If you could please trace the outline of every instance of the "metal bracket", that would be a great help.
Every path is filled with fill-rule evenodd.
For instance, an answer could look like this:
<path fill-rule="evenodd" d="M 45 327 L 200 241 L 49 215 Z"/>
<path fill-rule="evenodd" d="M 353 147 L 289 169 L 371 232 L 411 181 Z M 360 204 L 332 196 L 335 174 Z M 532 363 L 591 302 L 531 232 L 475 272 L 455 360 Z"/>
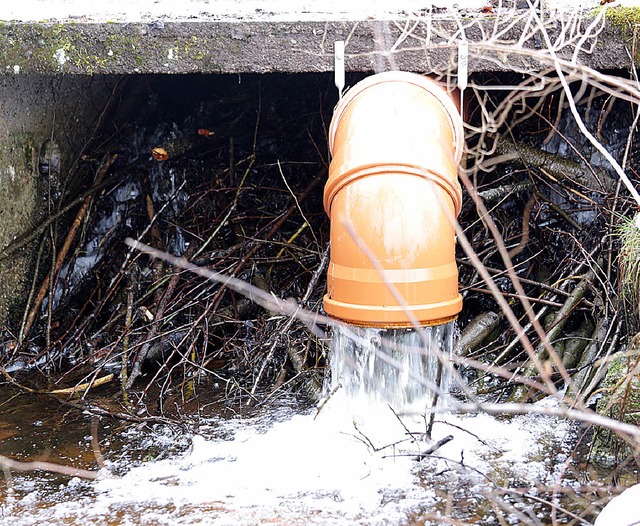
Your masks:
<path fill-rule="evenodd" d="M 345 46 L 344 41 L 334 41 L 334 79 L 335 85 L 338 90 L 340 100 L 342 97 L 345 84 L 345 52 L 344 54 Z"/>
<path fill-rule="evenodd" d="M 467 39 L 459 41 L 458 46 L 458 60 L 457 85 L 460 92 L 460 103 L 461 113 L 465 113 L 462 110 L 464 106 L 464 91 L 468 84 L 468 69 L 469 47 Z"/>

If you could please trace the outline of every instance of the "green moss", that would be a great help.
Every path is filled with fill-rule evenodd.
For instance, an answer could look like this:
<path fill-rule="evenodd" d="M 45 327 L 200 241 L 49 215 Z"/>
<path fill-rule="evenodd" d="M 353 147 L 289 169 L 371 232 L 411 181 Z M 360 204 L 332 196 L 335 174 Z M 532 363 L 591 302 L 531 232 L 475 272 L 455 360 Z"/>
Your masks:
<path fill-rule="evenodd" d="M 636 333 L 640 328 L 640 214 L 636 214 L 622 218 L 616 232 L 617 237 L 620 242 L 620 248 L 618 258 L 620 272 L 619 295 L 619 300 L 628 325 Z"/>
<path fill-rule="evenodd" d="M 15 238 L 26 230 L 37 215 L 38 206 L 41 201 L 37 177 L 35 177 L 35 143 L 32 136 L 25 134 L 16 134 L 0 142 L 0 254 Z M 0 321 L 8 314 L 17 316 L 24 301 L 23 296 L 25 292 L 23 285 L 24 273 L 29 257 L 26 251 L 19 251 L 0 263 Z"/>
<path fill-rule="evenodd" d="M 208 55 L 209 43 L 208 38 L 191 35 L 176 39 L 164 52 L 164 56 L 170 57 L 170 60 L 195 61 L 199 62 L 206 59 Z"/>
<path fill-rule="evenodd" d="M 109 60 L 115 61 L 122 60 L 133 60 L 138 66 L 144 62 L 144 58 L 140 51 L 140 46 L 138 40 L 132 36 L 123 34 L 120 32 L 109 34 L 104 41 L 105 47 L 105 54 Z"/>
<path fill-rule="evenodd" d="M 96 73 L 115 60 L 131 59 L 136 50 L 135 38 L 120 34 L 117 27 L 104 39 L 95 38 L 91 30 L 76 24 L 56 24 L 26 25 L 0 25 L 0 62 L 8 66 L 16 65 L 21 68 L 38 69 L 42 71 L 78 71 L 89 74 Z"/>
<path fill-rule="evenodd" d="M 630 342 L 628 352 L 620 354 L 611 362 L 601 390 L 602 396 L 597 404 L 597 413 L 631 425 L 640 425 L 640 380 L 637 373 L 637 362 L 640 349 L 640 332 Z M 628 444 L 616 434 L 607 429 L 597 429 L 591 448 L 591 457 L 593 461 L 602 466 L 609 467 L 621 462 L 634 453 Z"/>
<path fill-rule="evenodd" d="M 636 27 L 640 25 L 640 8 L 636 7 L 617 6 L 613 7 L 606 5 L 597 8 L 591 12 L 591 16 L 595 17 L 604 11 L 604 15 L 608 28 L 624 40 L 628 45 L 629 52 L 633 47 L 633 43 L 636 31 Z M 606 38 L 598 38 L 597 46 L 603 49 L 607 47 L 608 43 Z M 636 64 L 640 64 L 640 50 L 635 52 L 634 61 Z"/>
<path fill-rule="evenodd" d="M 200 61 L 205 59 L 208 53 L 207 52 L 209 48 L 209 43 L 207 38 L 200 38 L 195 36 L 191 36 L 191 46 L 188 55 L 194 60 Z"/>
<path fill-rule="evenodd" d="M 170 35 L 149 29 L 147 25 L 131 24 L 126 27 L 118 24 L 49 23 L 45 24 L 0 24 L 0 67 L 7 71 L 14 69 L 21 73 L 82 73 L 91 74 L 124 72 L 128 73 L 164 70 L 193 71 L 216 71 L 220 69 L 219 64 L 213 64 L 212 50 L 224 48 L 226 53 L 234 53 L 242 50 L 242 43 L 224 36 L 197 31 L 178 30 Z"/>
<path fill-rule="evenodd" d="M 617 6 L 615 7 L 608 7 L 604 17 L 614 26 L 623 29 L 631 29 L 635 26 L 640 24 L 640 8 L 634 7 Z"/>

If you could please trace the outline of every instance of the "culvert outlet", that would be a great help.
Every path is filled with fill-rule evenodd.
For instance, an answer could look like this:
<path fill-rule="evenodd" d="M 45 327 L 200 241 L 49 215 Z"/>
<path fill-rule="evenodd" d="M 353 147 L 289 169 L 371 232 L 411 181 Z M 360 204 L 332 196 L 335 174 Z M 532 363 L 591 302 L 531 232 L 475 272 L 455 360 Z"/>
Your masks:
<path fill-rule="evenodd" d="M 324 207 L 331 220 L 331 253 L 324 307 L 328 315 L 356 325 L 374 327 L 410 327 L 414 325 L 438 325 L 456 318 L 462 307 L 462 299 L 458 291 L 458 272 L 455 260 L 455 231 L 450 219 L 457 216 L 461 207 L 461 189 L 456 177 L 464 146 L 463 124 L 458 109 L 448 93 L 435 82 L 421 75 L 397 71 L 372 75 L 354 86 L 335 108 L 329 131 L 329 142 L 332 158 L 324 194 Z"/>

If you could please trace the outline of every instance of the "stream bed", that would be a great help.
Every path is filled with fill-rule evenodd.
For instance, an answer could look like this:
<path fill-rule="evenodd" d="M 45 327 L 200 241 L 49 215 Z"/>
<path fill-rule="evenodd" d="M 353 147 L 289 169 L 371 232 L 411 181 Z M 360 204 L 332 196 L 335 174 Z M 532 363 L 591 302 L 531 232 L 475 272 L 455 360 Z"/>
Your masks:
<path fill-rule="evenodd" d="M 430 440 L 425 440 L 425 416 L 403 416 L 383 411 L 353 419 L 338 392 L 319 410 L 285 397 L 256 408 L 239 396 L 236 404 L 223 403 L 224 393 L 213 385 L 201 385 L 195 410 L 183 416 L 181 424 L 154 422 L 128 422 L 97 416 L 52 396 L 21 393 L 7 384 L 0 386 L 0 454 L 21 461 L 37 460 L 98 471 L 96 481 L 38 471 L 6 471 L 0 487 L 0 524 L 15 526 L 37 524 L 61 525 L 66 524 L 338 524 L 590 524 L 606 493 L 605 482 L 576 476 L 572 458 L 578 427 L 553 417 L 530 415 L 496 418 L 484 414 L 461 416 L 438 414 Z M 89 407 L 112 406 L 125 403 L 102 387 L 87 402 Z M 427 448 L 447 437 L 449 441 L 429 455 Z"/>

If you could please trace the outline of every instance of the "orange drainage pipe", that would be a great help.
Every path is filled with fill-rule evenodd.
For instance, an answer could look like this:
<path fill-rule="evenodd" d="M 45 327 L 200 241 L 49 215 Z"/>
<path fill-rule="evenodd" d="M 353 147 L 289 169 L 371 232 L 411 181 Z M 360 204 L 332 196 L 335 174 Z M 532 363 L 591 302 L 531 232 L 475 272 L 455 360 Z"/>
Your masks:
<path fill-rule="evenodd" d="M 437 325 L 456 318 L 462 307 L 462 299 L 458 291 L 458 272 L 455 260 L 455 232 L 447 216 L 456 217 L 460 211 L 462 196 L 456 173 L 464 147 L 463 124 L 456 105 L 444 89 L 427 77 L 407 72 L 388 72 L 370 76 L 351 89 L 335 108 L 329 131 L 329 142 L 332 158 L 324 194 L 324 207 L 331 220 L 331 253 L 324 307 L 328 315 L 356 325 L 372 327 L 412 327 L 414 319 L 419 325 Z M 442 206 L 447 207 L 449 214 L 443 212 Z"/>

